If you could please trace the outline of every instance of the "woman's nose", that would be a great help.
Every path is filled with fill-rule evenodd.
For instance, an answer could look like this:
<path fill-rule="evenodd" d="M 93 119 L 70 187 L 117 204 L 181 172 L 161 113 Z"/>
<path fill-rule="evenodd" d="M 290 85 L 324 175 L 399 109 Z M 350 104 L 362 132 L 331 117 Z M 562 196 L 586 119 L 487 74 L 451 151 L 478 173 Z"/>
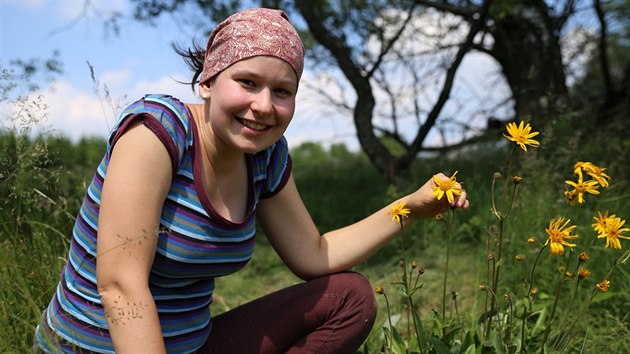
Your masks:
<path fill-rule="evenodd" d="M 273 111 L 273 99 L 270 90 L 266 89 L 262 89 L 256 93 L 254 98 L 251 104 L 251 110 L 255 111 L 264 115 L 269 114 Z"/>

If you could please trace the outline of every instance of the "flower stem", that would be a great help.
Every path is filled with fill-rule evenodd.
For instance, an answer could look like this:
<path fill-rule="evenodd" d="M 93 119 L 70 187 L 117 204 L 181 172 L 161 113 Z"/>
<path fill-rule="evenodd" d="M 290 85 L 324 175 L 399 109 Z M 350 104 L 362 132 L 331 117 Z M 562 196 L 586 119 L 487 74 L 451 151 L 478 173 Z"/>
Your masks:
<path fill-rule="evenodd" d="M 455 216 L 454 210 L 452 210 L 451 217 L 446 218 L 446 256 L 444 274 L 443 281 L 442 304 L 442 320 L 446 319 L 445 313 L 446 311 L 446 293 L 448 273 L 450 253 L 450 247 L 451 241 L 450 243 L 451 229 L 452 223 Z M 446 332 L 446 328 L 443 328 L 443 335 L 445 336 Z"/>

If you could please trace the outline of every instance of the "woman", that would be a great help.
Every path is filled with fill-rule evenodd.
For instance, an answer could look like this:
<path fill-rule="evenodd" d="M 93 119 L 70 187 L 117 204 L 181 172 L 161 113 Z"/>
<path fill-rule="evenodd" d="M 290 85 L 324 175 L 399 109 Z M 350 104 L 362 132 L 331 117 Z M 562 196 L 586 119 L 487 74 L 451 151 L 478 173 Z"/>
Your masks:
<path fill-rule="evenodd" d="M 291 161 L 283 134 L 292 118 L 304 57 L 302 42 L 283 11 L 268 9 L 250 9 L 231 16 L 213 30 L 201 61 L 191 52 L 188 59 L 198 67 L 192 82 L 199 80 L 199 92 L 203 104 L 184 104 L 169 95 L 149 95 L 127 107 L 111 134 L 106 154 L 88 189 L 75 225 L 68 260 L 53 298 L 36 331 L 37 351 L 55 352 L 186 353 L 352 353 L 362 344 L 373 324 L 376 307 L 370 284 L 361 275 L 344 271 L 361 262 L 394 237 L 399 230 L 384 209 L 353 225 L 320 235 L 303 204 L 291 174 Z M 306 281 L 211 318 L 210 309 L 215 278 L 235 272 L 246 264 L 253 252 L 256 217 L 279 255 L 291 270 Z M 406 223 L 436 215 L 450 208 L 468 208 L 465 191 L 450 204 L 432 196 L 432 179 L 415 192 L 401 199 L 411 211 Z"/>

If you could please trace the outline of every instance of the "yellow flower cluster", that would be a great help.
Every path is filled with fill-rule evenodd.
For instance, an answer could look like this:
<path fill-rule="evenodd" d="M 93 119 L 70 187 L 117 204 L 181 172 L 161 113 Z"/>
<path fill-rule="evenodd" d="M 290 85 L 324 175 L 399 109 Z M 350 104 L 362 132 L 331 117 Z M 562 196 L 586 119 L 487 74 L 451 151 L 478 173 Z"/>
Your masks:
<path fill-rule="evenodd" d="M 598 190 L 599 186 L 606 188 L 609 186 L 608 181 L 610 178 L 604 171 L 605 169 L 588 162 L 577 161 L 574 165 L 574 174 L 578 177 L 577 182 L 566 180 L 565 183 L 574 188 L 571 190 L 565 190 L 564 195 L 570 205 L 575 205 L 576 203 L 583 204 L 585 201 L 584 197 L 585 193 L 596 195 L 600 193 Z M 585 173 L 592 178 L 590 180 L 584 181 L 584 173 Z"/>
<path fill-rule="evenodd" d="M 592 218 L 596 221 L 592 225 L 593 229 L 598 233 L 597 238 L 606 238 L 606 248 L 611 247 L 617 249 L 622 249 L 620 239 L 630 239 L 630 237 L 623 234 L 629 232 L 630 228 L 624 227 L 625 221 L 614 214 L 609 216 L 607 210 L 603 215 L 598 210 L 598 215 Z"/>

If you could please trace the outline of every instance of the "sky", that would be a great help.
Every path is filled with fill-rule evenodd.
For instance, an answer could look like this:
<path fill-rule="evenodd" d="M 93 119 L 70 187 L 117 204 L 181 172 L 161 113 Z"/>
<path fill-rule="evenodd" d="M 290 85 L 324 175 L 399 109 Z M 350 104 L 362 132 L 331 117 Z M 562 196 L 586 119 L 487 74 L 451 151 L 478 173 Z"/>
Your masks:
<path fill-rule="evenodd" d="M 188 46 L 194 38 L 203 44 L 206 39 L 203 27 L 196 34 L 188 27 L 177 26 L 177 20 L 170 17 L 161 17 L 154 27 L 131 20 L 122 21 L 119 36 L 106 30 L 103 21 L 113 12 L 120 12 L 129 18 L 134 6 L 126 0 L 92 0 L 90 9 L 84 14 L 84 0 L 0 0 L 0 62 L 4 67 L 13 59 L 49 58 L 55 50 L 59 51 L 64 73 L 52 82 L 43 84 L 32 96 L 40 95 L 47 106 L 48 125 L 55 131 L 76 140 L 85 136 L 105 137 L 115 122 L 118 114 L 126 105 L 149 93 L 164 93 L 172 95 L 186 102 L 200 102 L 188 85 L 177 82 L 191 80 L 191 73 L 182 60 L 171 48 L 172 41 Z M 308 140 L 323 144 L 344 143 L 353 151 L 359 147 L 351 117 L 334 115 L 319 110 L 310 93 L 302 89 L 298 93 L 295 117 L 285 134 L 292 147 Z M 460 70 L 471 75 L 469 82 L 476 82 L 475 75 L 482 78 L 495 68 L 487 61 L 471 57 Z M 4 125 L 11 114 L 11 108 L 3 104 L 0 119 Z M 91 77 L 88 63 L 93 68 L 96 82 Z M 105 89 L 109 92 L 112 101 L 105 100 Z M 303 80 L 309 76 L 307 61 Z"/>

